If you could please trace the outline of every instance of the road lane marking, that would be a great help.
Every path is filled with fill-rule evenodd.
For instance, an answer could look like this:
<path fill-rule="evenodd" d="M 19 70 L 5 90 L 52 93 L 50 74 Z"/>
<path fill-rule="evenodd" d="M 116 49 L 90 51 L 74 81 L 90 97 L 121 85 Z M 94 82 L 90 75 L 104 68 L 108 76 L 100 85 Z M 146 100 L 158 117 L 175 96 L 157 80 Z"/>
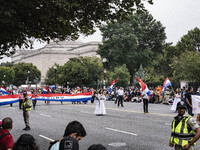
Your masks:
<path fill-rule="evenodd" d="M 171 126 L 171 124 L 167 123 L 164 124 Z"/>
<path fill-rule="evenodd" d="M 48 117 L 52 117 L 49 115 L 43 114 L 39 114 L 42 116 Z"/>
<path fill-rule="evenodd" d="M 138 136 L 138 134 L 133 133 L 124 131 L 111 128 L 106 127 L 107 130 L 115 131 L 118 132 L 128 134 L 135 136 Z"/>
<path fill-rule="evenodd" d="M 106 107 L 106 110 L 111 110 L 115 111 L 128 112 L 133 113 L 144 114 L 144 112 L 140 111 L 129 110 L 125 110 L 117 108 L 112 108 Z M 147 114 L 144 115 L 152 115 L 161 116 L 170 117 L 174 117 L 174 115 L 165 114 L 157 113 L 151 113 L 151 112 Z M 75 106 L 82 107 L 86 107 L 95 108 L 95 106 L 81 105 L 72 105 Z"/>
<path fill-rule="evenodd" d="M 41 137 L 48 140 L 54 142 L 52 141 L 56 141 L 52 139 L 42 135 L 38 135 Z"/>
<path fill-rule="evenodd" d="M 10 109 L 15 110 L 15 108 L 13 107 L 7 107 Z"/>
<path fill-rule="evenodd" d="M 91 112 L 83 111 L 81 111 L 82 113 L 91 114 Z"/>

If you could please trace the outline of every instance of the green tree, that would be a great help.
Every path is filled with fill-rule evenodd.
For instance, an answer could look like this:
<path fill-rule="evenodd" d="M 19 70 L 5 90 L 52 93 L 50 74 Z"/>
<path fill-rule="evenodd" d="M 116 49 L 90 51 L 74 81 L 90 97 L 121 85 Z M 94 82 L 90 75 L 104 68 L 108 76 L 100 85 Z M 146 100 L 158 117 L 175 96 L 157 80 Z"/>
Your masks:
<path fill-rule="evenodd" d="M 15 73 L 13 69 L 9 67 L 1 66 L 0 67 L 0 83 L 4 83 L 7 87 L 8 86 L 13 83 L 14 77 L 15 77 Z"/>
<path fill-rule="evenodd" d="M 63 78 L 65 81 L 66 82 L 70 82 L 70 85 L 73 86 L 79 85 L 80 86 L 84 86 L 82 85 L 89 86 L 93 86 L 93 87 L 97 85 L 97 81 L 102 79 L 103 69 L 102 63 L 100 58 L 94 57 L 81 57 L 79 58 L 71 58 L 68 62 L 64 64 L 63 69 Z"/>
<path fill-rule="evenodd" d="M 27 83 L 27 78 L 29 81 L 29 83 L 34 83 L 34 80 L 37 78 L 39 82 L 41 78 L 41 74 L 40 70 L 38 70 L 36 66 L 35 66 L 31 63 L 25 63 L 21 62 L 23 63 L 18 63 L 13 66 L 13 68 L 15 72 L 15 78 L 13 84 L 17 86 L 19 86 Z"/>
<path fill-rule="evenodd" d="M 47 85 L 56 85 L 54 84 L 58 85 L 56 84 L 62 85 L 64 84 L 64 80 L 62 76 L 62 71 L 63 67 L 57 64 L 55 64 L 50 68 L 48 70 L 46 75 L 47 79 L 46 77 L 45 82 Z"/>
<path fill-rule="evenodd" d="M 143 13 L 135 13 L 134 15 L 128 16 L 128 21 L 110 23 L 104 26 L 100 29 L 103 34 L 103 44 L 99 46 L 98 53 L 103 58 L 108 58 L 108 63 L 112 66 L 116 66 L 120 65 L 125 64 L 130 74 L 130 84 L 132 84 L 134 75 L 139 68 L 141 63 L 145 67 L 151 63 L 151 62 L 158 54 L 163 52 L 163 47 L 166 38 L 164 29 L 165 29 L 159 21 L 156 21 L 147 11 Z"/>
<path fill-rule="evenodd" d="M 143 3 L 139 0 L 125 0 L 121 1 L 117 0 L 109 0 L 105 1 L 101 0 L 93 0 L 89 1 L 81 0 L 77 1 L 67 0 L 30 0 L 26 1 L 22 0 L 15 0 L 14 2 L 10 0 L 5 0 L 1 2 L 0 19 L 0 56 L 5 55 L 9 56 L 15 52 L 15 48 L 24 45 L 28 48 L 32 42 L 31 37 L 35 38 L 39 40 L 48 41 L 51 39 L 57 39 L 61 40 L 68 39 L 77 39 L 80 33 L 87 35 L 94 33 L 95 27 L 108 20 L 122 19 L 125 15 L 130 14 L 136 9 L 141 10 L 144 8 Z M 150 3 L 152 3 L 152 0 L 144 0 Z"/>
<path fill-rule="evenodd" d="M 193 51 L 188 51 L 190 52 L 186 52 L 180 55 L 179 58 L 177 57 L 173 59 L 173 66 L 172 66 L 174 70 L 174 74 L 173 74 L 175 79 L 178 80 L 184 80 L 184 79 L 192 81 L 199 81 L 200 79 L 200 53 L 197 53 Z"/>
<path fill-rule="evenodd" d="M 178 45 L 176 45 L 179 50 L 179 54 L 184 53 L 186 51 L 196 51 L 196 52 L 200 51 L 200 29 L 196 27 L 197 28 L 195 28 L 192 30 L 188 31 L 188 33 L 182 37 L 180 41 L 176 44 Z"/>
<path fill-rule="evenodd" d="M 130 80 L 130 75 L 127 68 L 126 69 L 126 65 L 121 65 L 123 66 L 115 67 L 114 70 L 111 74 L 111 79 L 109 83 L 110 83 L 118 78 L 119 78 L 117 82 L 116 81 L 115 86 L 120 86 L 127 87 L 128 84 Z"/>

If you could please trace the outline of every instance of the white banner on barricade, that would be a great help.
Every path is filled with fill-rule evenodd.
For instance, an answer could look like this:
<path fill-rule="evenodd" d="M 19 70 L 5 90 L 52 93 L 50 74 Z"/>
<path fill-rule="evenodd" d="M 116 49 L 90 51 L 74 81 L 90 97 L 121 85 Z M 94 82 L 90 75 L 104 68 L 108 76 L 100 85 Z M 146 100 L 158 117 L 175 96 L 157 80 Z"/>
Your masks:
<path fill-rule="evenodd" d="M 200 96 L 198 95 L 192 95 L 192 99 L 193 113 L 196 114 L 200 114 Z"/>

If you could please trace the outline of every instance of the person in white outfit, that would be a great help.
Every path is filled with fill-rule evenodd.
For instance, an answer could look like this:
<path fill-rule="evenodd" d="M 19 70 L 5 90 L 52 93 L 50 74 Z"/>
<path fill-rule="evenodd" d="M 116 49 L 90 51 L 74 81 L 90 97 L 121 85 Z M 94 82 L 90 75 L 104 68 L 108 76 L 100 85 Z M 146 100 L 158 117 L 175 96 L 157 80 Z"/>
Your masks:
<path fill-rule="evenodd" d="M 106 113 L 105 106 L 104 102 L 106 98 L 103 92 L 103 90 L 102 88 L 99 92 L 98 97 L 97 95 L 98 99 L 98 100 L 96 104 L 96 108 L 94 114 L 99 115 L 105 115 Z"/>
<path fill-rule="evenodd" d="M 172 104 L 171 110 L 176 111 L 177 107 L 177 103 L 181 101 L 181 94 L 179 88 L 177 88 L 175 92 L 173 106 Z"/>

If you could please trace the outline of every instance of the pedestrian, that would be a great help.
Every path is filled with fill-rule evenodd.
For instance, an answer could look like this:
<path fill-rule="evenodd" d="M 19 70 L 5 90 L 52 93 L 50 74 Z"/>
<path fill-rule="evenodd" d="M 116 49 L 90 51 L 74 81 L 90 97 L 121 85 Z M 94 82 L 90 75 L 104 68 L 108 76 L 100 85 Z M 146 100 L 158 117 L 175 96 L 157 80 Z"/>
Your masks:
<path fill-rule="evenodd" d="M 23 114 L 25 125 L 26 127 L 22 130 L 28 131 L 26 130 L 30 130 L 29 117 L 29 112 L 31 109 L 31 105 L 32 107 L 31 101 L 28 97 L 28 94 L 26 93 L 24 93 L 24 98 L 22 106 L 23 104 Z"/>
<path fill-rule="evenodd" d="M 33 106 L 33 110 L 35 110 L 36 105 L 37 101 L 37 95 L 38 97 L 36 90 L 34 88 L 33 93 L 31 97 L 32 102 Z"/>
<path fill-rule="evenodd" d="M 149 113 L 148 110 L 148 102 L 150 97 L 148 95 L 145 91 L 142 92 L 143 102 L 143 107 L 144 113 Z"/>
<path fill-rule="evenodd" d="M 177 104 L 180 100 L 181 102 L 181 94 L 179 88 L 177 88 L 174 95 L 174 99 L 173 104 L 171 108 L 171 110 L 176 111 L 177 109 L 176 110 Z"/>
<path fill-rule="evenodd" d="M 7 117 L 3 119 L 2 122 L 2 129 L 0 131 L 0 150 L 11 150 L 13 147 L 14 142 L 13 137 L 10 133 L 11 129 L 12 131 L 13 126 L 13 122 L 11 118 L 9 117 Z"/>
<path fill-rule="evenodd" d="M 194 116 L 194 114 L 192 112 L 192 99 L 191 95 L 193 95 L 193 87 L 189 86 L 188 89 L 187 93 L 185 95 L 185 101 L 187 106 L 188 114 L 192 116 Z"/>
<path fill-rule="evenodd" d="M 98 96 L 96 97 L 98 97 L 98 101 L 97 101 L 95 110 L 94 114 L 99 115 L 105 115 L 106 113 L 105 106 L 104 102 L 106 98 L 104 92 L 102 88 L 99 92 Z"/>
<path fill-rule="evenodd" d="M 196 145 L 196 141 L 199 139 L 200 135 L 200 128 L 198 124 L 195 119 L 191 116 L 186 116 L 184 115 L 186 111 L 187 108 L 185 103 L 184 101 L 180 101 L 179 103 L 178 101 L 177 108 L 178 114 L 174 119 L 172 122 L 172 128 L 171 137 L 169 142 L 169 146 L 172 147 L 175 145 L 175 150 L 186 150 L 184 149 L 190 150 L 194 150 L 194 145 Z"/>
<path fill-rule="evenodd" d="M 87 150 L 106 150 L 106 147 L 102 146 L 104 145 L 98 144 L 94 144 L 90 146 Z"/>
<path fill-rule="evenodd" d="M 19 99 L 19 107 L 20 111 L 22 108 L 22 103 L 24 99 L 23 92 L 20 92 Z"/>
<path fill-rule="evenodd" d="M 121 86 L 120 89 L 117 91 L 118 95 L 118 108 L 121 103 L 121 107 L 123 107 L 124 93 L 124 91 Z"/>
<path fill-rule="evenodd" d="M 17 141 L 16 141 L 12 150 L 39 150 L 39 146 L 37 145 L 35 140 L 33 136 L 29 134 L 24 134 L 22 135 L 21 135 Z"/>
<path fill-rule="evenodd" d="M 79 146 L 78 142 L 84 137 L 86 136 L 86 132 L 83 126 L 80 122 L 76 121 L 73 121 L 69 123 L 66 128 L 63 136 L 61 140 L 56 140 L 58 141 L 51 142 L 49 147 L 48 150 L 79 150 Z"/>

